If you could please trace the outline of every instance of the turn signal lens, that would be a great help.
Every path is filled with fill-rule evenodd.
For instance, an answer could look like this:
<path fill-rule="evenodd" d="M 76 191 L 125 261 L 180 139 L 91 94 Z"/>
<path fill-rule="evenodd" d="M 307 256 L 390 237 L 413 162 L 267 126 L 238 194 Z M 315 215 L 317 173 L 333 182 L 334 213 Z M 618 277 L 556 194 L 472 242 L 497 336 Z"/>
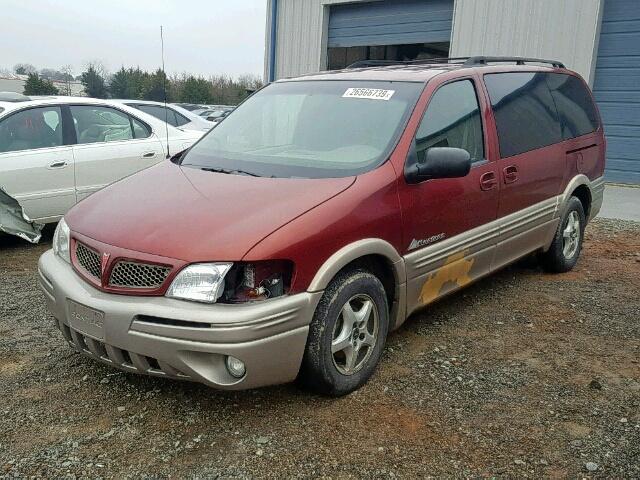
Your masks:
<path fill-rule="evenodd" d="M 236 263 L 229 273 L 222 302 L 229 303 L 240 303 L 265 300 L 282 296 L 286 294 L 290 288 L 293 271 L 293 263 L 285 260 L 270 260 L 248 263 Z"/>

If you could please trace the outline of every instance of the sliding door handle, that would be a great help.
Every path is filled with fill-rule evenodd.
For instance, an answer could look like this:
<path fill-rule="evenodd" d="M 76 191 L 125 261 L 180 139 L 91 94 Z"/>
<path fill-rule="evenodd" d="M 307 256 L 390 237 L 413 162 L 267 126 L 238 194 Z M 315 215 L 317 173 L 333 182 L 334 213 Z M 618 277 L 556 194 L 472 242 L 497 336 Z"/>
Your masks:
<path fill-rule="evenodd" d="M 518 169 L 516 165 L 512 165 L 508 166 L 503 169 L 503 173 L 504 183 L 507 184 L 516 182 L 518 179 Z"/>

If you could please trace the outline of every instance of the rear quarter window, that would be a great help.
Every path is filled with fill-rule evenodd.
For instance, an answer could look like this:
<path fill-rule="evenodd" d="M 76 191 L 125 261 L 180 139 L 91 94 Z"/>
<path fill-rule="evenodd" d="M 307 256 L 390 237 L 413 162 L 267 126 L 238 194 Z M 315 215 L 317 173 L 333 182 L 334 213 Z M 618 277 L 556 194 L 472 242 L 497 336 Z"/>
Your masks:
<path fill-rule="evenodd" d="M 484 76 L 485 84 L 489 93 L 492 107 L 496 121 L 501 157 L 508 157 L 547 146 L 562 141 L 561 127 L 554 101 L 548 86 L 545 73 L 533 72 L 509 72 L 505 73 L 488 74 Z"/>
<path fill-rule="evenodd" d="M 549 87 L 558 112 L 562 128 L 562 134 L 564 139 L 568 139 L 573 138 L 593 132 L 599 127 L 599 117 L 591 96 L 584 83 L 578 78 L 571 75 L 561 74 L 546 74 Z"/>
<path fill-rule="evenodd" d="M 174 113 L 175 117 L 175 125 L 176 127 L 180 127 L 189 123 L 190 123 L 191 120 L 174 110 L 170 110 Z"/>

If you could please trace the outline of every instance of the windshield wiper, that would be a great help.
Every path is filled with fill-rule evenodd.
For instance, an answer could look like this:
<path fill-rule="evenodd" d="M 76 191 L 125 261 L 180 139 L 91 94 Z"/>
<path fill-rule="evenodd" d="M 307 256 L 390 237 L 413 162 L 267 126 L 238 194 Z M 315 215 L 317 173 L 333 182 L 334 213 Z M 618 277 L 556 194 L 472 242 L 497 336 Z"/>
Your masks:
<path fill-rule="evenodd" d="M 228 169 L 208 167 L 201 167 L 201 170 L 217 173 L 230 174 L 241 174 L 256 177 L 261 177 L 261 175 L 251 172 L 239 169 Z"/>

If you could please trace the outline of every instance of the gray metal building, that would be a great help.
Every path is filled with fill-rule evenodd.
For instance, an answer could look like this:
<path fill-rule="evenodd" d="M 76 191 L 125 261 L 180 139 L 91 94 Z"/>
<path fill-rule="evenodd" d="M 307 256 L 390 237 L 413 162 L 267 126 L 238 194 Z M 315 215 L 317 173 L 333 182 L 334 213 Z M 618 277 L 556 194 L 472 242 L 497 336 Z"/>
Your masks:
<path fill-rule="evenodd" d="M 607 178 L 611 181 L 640 184 L 640 0 L 268 0 L 265 64 L 265 80 L 270 80 L 328 69 L 342 68 L 358 60 L 371 59 L 407 60 L 445 56 L 504 55 L 558 59 L 584 76 L 593 89 L 603 117 L 608 144 Z"/>

